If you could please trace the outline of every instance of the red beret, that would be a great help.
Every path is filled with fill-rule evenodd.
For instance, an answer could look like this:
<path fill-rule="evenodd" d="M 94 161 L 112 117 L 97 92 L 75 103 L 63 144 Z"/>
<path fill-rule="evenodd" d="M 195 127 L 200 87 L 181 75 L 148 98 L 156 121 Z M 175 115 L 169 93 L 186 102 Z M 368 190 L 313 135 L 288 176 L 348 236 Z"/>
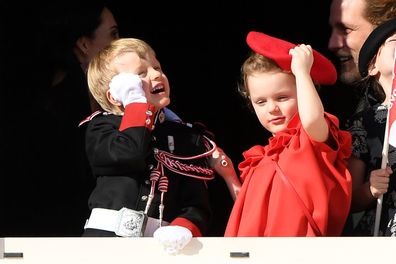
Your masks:
<path fill-rule="evenodd" d="M 271 59 L 275 61 L 283 70 L 287 71 L 291 71 L 291 61 L 292 57 L 289 53 L 290 49 L 295 47 L 296 45 L 281 39 L 276 38 L 259 32 L 252 31 L 248 33 L 246 41 L 249 46 L 253 51 Z M 315 50 L 313 50 L 314 61 L 311 70 L 311 76 L 313 80 L 320 84 L 325 85 L 330 85 L 335 83 L 337 79 L 337 73 L 335 68 L 331 61 L 321 54 Z"/>

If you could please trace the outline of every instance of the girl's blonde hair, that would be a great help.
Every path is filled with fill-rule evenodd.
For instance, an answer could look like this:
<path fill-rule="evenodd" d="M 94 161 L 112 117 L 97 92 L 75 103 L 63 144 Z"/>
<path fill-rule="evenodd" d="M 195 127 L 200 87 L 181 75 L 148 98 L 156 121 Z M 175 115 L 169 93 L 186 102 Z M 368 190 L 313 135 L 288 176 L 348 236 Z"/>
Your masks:
<path fill-rule="evenodd" d="M 113 77 L 118 74 L 114 66 L 114 59 L 121 55 L 130 52 L 134 52 L 141 58 L 145 58 L 149 55 L 155 56 L 155 52 L 145 41 L 134 38 L 122 38 L 109 43 L 111 44 L 99 52 L 91 61 L 88 68 L 87 75 L 89 89 L 94 98 L 105 111 L 117 114 L 122 114 L 121 110 L 110 103 L 106 97 L 106 93 L 109 88 L 109 84 Z"/>

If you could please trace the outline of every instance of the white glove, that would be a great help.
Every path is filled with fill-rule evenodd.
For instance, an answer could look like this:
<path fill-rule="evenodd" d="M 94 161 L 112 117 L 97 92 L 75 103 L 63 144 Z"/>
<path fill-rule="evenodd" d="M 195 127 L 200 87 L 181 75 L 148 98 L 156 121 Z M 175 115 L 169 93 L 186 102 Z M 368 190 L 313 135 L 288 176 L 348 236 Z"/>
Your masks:
<path fill-rule="evenodd" d="M 146 96 L 145 98 L 145 93 L 142 87 L 142 82 L 138 75 L 130 73 L 123 72 L 113 77 L 109 85 L 110 89 L 109 88 L 110 92 L 114 99 L 121 103 L 124 107 L 129 104 L 133 102 L 137 102 L 146 103 L 147 101 Z"/>
<path fill-rule="evenodd" d="M 192 234 L 190 230 L 184 227 L 180 226 L 174 226 L 168 225 L 170 226 L 164 226 L 159 228 L 154 232 L 153 237 L 162 244 L 165 250 L 169 254 L 176 254 L 188 244 L 192 238 Z"/>

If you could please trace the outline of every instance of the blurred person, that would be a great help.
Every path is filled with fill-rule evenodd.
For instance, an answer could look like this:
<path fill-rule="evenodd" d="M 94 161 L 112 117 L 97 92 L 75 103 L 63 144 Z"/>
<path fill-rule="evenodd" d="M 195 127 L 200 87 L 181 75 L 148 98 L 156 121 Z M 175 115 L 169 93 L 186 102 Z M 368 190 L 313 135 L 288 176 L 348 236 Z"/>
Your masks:
<path fill-rule="evenodd" d="M 379 102 L 351 117 L 347 126 L 353 137 L 353 154 L 349 162 L 349 168 L 354 177 L 353 185 L 357 191 L 353 193 L 351 212 L 363 212 L 361 218 L 357 218 L 356 224 L 349 227 L 347 235 L 373 236 L 376 213 L 376 201 L 383 194 L 383 201 L 379 235 L 396 236 L 395 216 L 396 208 L 396 185 L 393 171 L 396 171 L 396 154 L 394 146 L 389 145 L 388 155 L 383 158 L 383 147 L 388 109 L 391 98 L 395 49 L 396 45 L 396 17 L 376 27 L 368 37 L 361 48 L 359 56 L 359 71 L 363 79 L 359 82 L 378 94 Z M 387 168 L 382 168 L 382 162 L 385 157 L 388 157 Z"/>
<path fill-rule="evenodd" d="M 357 136 L 354 122 L 360 118 L 369 109 L 375 109 L 384 101 L 384 94 L 380 90 L 376 90 L 362 82 L 362 77 L 358 70 L 359 53 L 365 41 L 370 34 L 378 25 L 390 20 L 396 16 L 396 1 L 392 0 L 332 0 L 330 8 L 329 22 L 332 29 L 328 44 L 328 47 L 334 54 L 338 58 L 339 66 L 338 74 L 341 85 L 346 85 L 341 89 L 350 89 L 353 93 L 346 106 L 340 107 L 339 103 L 335 103 L 336 112 L 342 114 L 347 111 L 348 113 L 342 126 L 348 129 L 353 135 L 353 149 L 355 154 L 363 150 L 360 144 L 360 140 Z M 370 193 L 369 172 L 361 173 L 360 168 L 370 167 L 373 160 L 366 164 L 360 159 L 356 159 L 355 155 L 352 155 L 348 166 L 351 172 L 353 181 L 353 194 L 351 212 L 345 228 L 345 235 L 361 234 L 369 235 L 371 232 L 353 232 L 359 222 L 363 223 L 361 217 L 364 213 L 365 207 L 356 208 L 355 204 L 364 203 L 357 197 L 366 196 Z M 381 149 L 382 143 L 378 142 L 372 144 L 371 148 Z M 370 219 L 371 224 L 366 223 L 365 231 L 372 230 L 372 222 Z M 337 96 L 333 99 L 339 102 L 339 98 Z M 367 208 L 372 208 L 373 204 L 370 203 Z M 352 107 L 351 112 L 347 109 Z M 369 151 L 366 148 L 364 152 Z M 356 213 L 362 210 L 364 210 L 360 213 Z M 365 175 L 362 179 L 361 175 Z"/>
<path fill-rule="evenodd" d="M 391 18 L 396 15 L 396 4 L 394 0 L 332 0 L 330 7 L 329 24 L 331 28 L 331 33 L 328 42 L 328 49 L 333 53 L 338 72 L 338 77 L 337 84 L 330 87 L 325 87 L 319 92 L 327 109 L 334 114 L 340 119 L 340 127 L 345 129 L 345 123 L 353 114 L 362 110 L 368 104 L 366 87 L 362 87 L 356 86 L 356 82 L 361 79 L 357 66 L 359 51 L 368 35 L 378 24 Z M 341 103 L 344 107 L 339 107 Z"/>
<path fill-rule="evenodd" d="M 359 52 L 364 42 L 375 27 L 383 22 L 396 16 L 396 2 L 393 0 L 332 0 L 330 10 L 329 22 L 332 31 L 328 43 L 329 50 L 333 52 L 338 59 L 339 67 L 338 77 L 340 81 L 347 84 L 351 84 L 362 78 L 358 70 L 358 58 Z"/>
<path fill-rule="evenodd" d="M 32 109 L 29 114 L 23 112 L 17 116 L 25 117 L 23 122 L 18 122 L 13 129 L 19 131 L 25 131 L 22 136 L 13 135 L 7 144 L 11 150 L 18 150 L 19 155 L 8 163 L 7 184 L 8 194 L 5 236 L 80 236 L 83 232 L 83 223 L 89 213 L 87 202 L 90 193 L 95 184 L 84 149 L 84 130 L 77 128 L 80 121 L 97 109 L 97 105 L 91 103 L 86 77 L 86 67 L 92 57 L 101 49 L 118 37 L 118 26 L 112 13 L 106 2 L 101 0 L 81 1 L 58 1 L 37 7 L 39 28 L 37 32 L 38 39 L 32 59 L 37 63 L 30 70 L 32 77 L 28 85 L 20 89 L 26 89 L 24 101 L 24 109 Z M 23 82 L 23 77 L 16 84 Z M 26 128 L 30 128 L 27 134 Z"/>

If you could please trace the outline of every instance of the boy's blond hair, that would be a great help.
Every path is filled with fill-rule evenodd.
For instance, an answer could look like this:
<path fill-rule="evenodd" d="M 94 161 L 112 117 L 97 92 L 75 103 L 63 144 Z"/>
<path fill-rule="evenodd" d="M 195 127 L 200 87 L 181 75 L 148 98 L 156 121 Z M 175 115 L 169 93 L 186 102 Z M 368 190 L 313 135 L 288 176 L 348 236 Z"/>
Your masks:
<path fill-rule="evenodd" d="M 147 43 L 142 40 L 134 38 L 122 38 L 111 42 L 111 44 L 99 52 L 91 61 L 88 68 L 87 75 L 89 89 L 92 95 L 102 108 L 105 111 L 117 114 L 122 114 L 121 110 L 117 107 L 111 104 L 106 97 L 106 93 L 109 88 L 109 84 L 112 78 L 118 73 L 114 67 L 114 61 L 116 57 L 129 52 L 134 52 L 141 58 L 145 58 L 149 55 L 155 55 L 154 51 Z"/>

